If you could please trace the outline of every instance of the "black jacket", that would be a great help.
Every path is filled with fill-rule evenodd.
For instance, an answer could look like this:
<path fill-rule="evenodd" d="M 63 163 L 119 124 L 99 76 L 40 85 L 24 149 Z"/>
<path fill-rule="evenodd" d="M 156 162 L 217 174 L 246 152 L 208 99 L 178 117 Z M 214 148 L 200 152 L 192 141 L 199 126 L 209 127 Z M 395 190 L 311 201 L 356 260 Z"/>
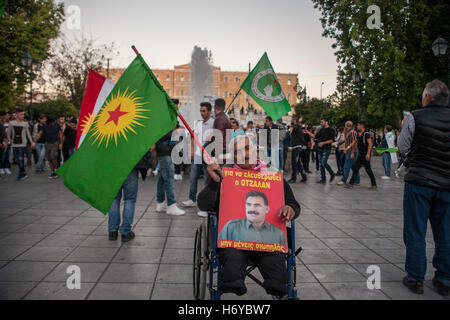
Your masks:
<path fill-rule="evenodd" d="M 158 141 L 155 146 L 155 150 L 157 154 L 158 157 L 165 156 L 170 156 L 173 149 L 176 143 L 176 142 L 171 140 L 173 130 L 169 132 L 159 140 Z"/>
<path fill-rule="evenodd" d="M 450 191 L 450 108 L 431 103 L 427 107 L 416 110 L 412 112 L 415 123 L 415 129 L 410 151 L 407 155 L 407 160 L 408 171 L 405 177 L 405 182 L 427 187 L 443 190 Z"/>
<path fill-rule="evenodd" d="M 197 203 L 200 210 L 210 212 L 214 212 L 219 213 L 220 195 L 221 190 L 220 183 L 215 182 L 215 181 L 211 179 L 207 185 L 199 194 L 197 198 Z M 284 185 L 284 191 L 285 205 L 289 206 L 294 210 L 296 219 L 300 215 L 301 209 L 300 204 L 296 200 L 291 188 L 287 181 L 283 179 Z"/>

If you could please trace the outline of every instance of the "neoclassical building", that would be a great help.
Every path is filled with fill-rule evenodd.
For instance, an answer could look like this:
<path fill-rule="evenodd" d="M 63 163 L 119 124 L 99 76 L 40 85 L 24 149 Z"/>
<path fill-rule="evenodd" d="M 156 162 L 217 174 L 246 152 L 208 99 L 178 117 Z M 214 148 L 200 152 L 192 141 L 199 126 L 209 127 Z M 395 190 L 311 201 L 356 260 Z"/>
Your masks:
<path fill-rule="evenodd" d="M 192 98 L 190 94 L 191 82 L 191 71 L 190 64 L 183 64 L 170 69 L 151 69 L 170 97 L 179 99 L 181 106 L 186 106 L 190 104 Z M 213 81 L 210 94 L 224 98 L 228 106 L 232 101 L 239 89 L 242 83 L 248 75 L 248 72 L 234 71 L 222 71 L 220 67 L 213 66 Z M 234 101 L 231 110 L 231 115 L 240 120 L 241 123 L 249 119 L 249 112 L 252 120 L 259 123 L 263 122 L 264 112 L 250 96 L 249 100 L 245 91 L 241 91 Z M 277 76 L 287 100 L 293 107 L 297 102 L 298 73 L 277 73 Z M 109 69 L 109 78 L 116 83 L 125 69 L 121 68 L 117 69 Z M 106 77 L 108 71 L 104 70 L 100 72 Z M 283 117 L 283 122 L 289 121 L 287 117 Z"/>

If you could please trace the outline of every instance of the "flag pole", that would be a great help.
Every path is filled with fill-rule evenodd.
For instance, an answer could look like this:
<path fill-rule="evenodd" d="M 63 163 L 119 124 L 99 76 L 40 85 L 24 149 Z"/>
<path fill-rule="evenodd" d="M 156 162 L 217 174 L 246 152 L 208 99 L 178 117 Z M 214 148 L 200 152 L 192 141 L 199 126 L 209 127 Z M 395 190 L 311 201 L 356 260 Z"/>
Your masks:
<path fill-rule="evenodd" d="M 201 143 L 196 135 L 185 120 L 183 116 L 179 113 L 177 113 L 178 118 L 182 121 L 185 127 L 189 132 L 198 146 L 199 147 L 200 147 L 205 157 L 208 161 L 208 164 L 212 162 L 212 158 Z M 133 44 L 131 48 L 132 48 L 136 55 L 140 55 L 139 51 L 137 49 Z"/>
<path fill-rule="evenodd" d="M 226 107 L 225 113 L 227 113 L 232 104 L 235 100 L 241 91 L 242 89 L 241 87 L 238 92 L 236 94 L 231 102 L 227 108 Z"/>

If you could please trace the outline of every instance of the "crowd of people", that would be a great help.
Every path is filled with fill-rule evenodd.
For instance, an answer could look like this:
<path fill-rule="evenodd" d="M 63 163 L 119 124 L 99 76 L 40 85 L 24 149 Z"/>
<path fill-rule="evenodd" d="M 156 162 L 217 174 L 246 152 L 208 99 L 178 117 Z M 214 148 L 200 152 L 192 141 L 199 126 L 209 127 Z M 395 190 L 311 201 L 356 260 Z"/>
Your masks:
<path fill-rule="evenodd" d="M 312 127 L 304 125 L 302 117 L 293 117 L 289 125 L 276 121 L 267 115 L 264 124 L 254 124 L 251 120 L 243 127 L 238 120 L 227 116 L 224 99 L 217 99 L 212 106 L 208 101 L 200 104 L 201 121 L 195 123 L 194 132 L 198 141 L 188 135 L 184 127 L 179 125 L 159 140 L 147 153 L 131 172 L 116 196 L 109 212 L 108 222 L 109 240 L 116 240 L 120 231 L 123 243 L 135 237 L 132 226 L 138 189 L 138 171 L 144 172 L 143 179 L 149 173 L 157 176 L 156 210 L 175 217 L 186 214 L 184 208 L 199 207 L 199 217 L 207 217 L 207 210 L 217 209 L 219 173 L 221 167 L 215 160 L 230 156 L 234 162 L 228 164 L 236 168 L 256 170 L 266 168 L 285 174 L 290 167 L 290 179 L 286 184 L 285 195 L 292 197 L 292 205 L 285 207 L 285 218 L 289 220 L 298 216 L 300 209 L 289 186 L 297 182 L 297 176 L 301 177 L 300 183 L 306 182 L 311 171 L 310 162 L 315 163 L 315 169 L 320 172 L 319 184 L 324 184 L 333 182 L 339 176 L 336 185 L 351 188 L 360 185 L 360 170 L 363 166 L 371 182 L 370 190 L 377 190 L 377 182 L 371 166 L 375 146 L 380 148 L 382 162 L 385 172 L 381 179 L 391 180 L 391 161 L 397 158 L 394 148 L 397 142 L 400 150 L 400 160 L 395 175 L 406 165 L 404 204 L 404 239 L 406 247 L 406 276 L 403 280 L 404 285 L 417 294 L 423 293 L 423 281 L 426 270 L 425 239 L 428 219 L 433 230 L 436 248 L 433 265 L 437 269 L 433 283 L 440 294 L 448 295 L 450 286 L 450 249 L 449 237 L 450 207 L 449 144 L 450 112 L 448 106 L 449 92 L 447 86 L 436 80 L 427 84 L 423 94 L 423 108 L 406 115 L 403 121 L 400 135 L 394 135 L 392 126 L 386 124 L 382 138 L 369 131 L 364 121 L 360 121 L 355 125 L 351 120 L 334 129 L 325 117 L 317 126 Z M 10 175 L 13 162 L 19 167 L 17 181 L 28 178 L 26 170 L 34 161 L 36 175 L 46 171 L 46 159 L 50 168 L 50 179 L 58 178 L 54 171 L 75 152 L 77 122 L 72 116 L 56 118 L 41 114 L 35 122 L 28 121 L 23 110 L 0 112 L 0 175 Z M 181 171 L 189 172 L 190 178 L 189 191 L 179 207 L 176 201 L 174 190 L 174 180 L 182 180 Z M 191 161 L 174 164 L 173 150 L 179 142 L 174 136 L 187 138 L 189 158 L 185 154 L 180 156 Z M 211 154 L 214 161 L 205 156 L 202 149 L 214 142 L 208 134 L 208 129 L 215 129 L 223 139 Z M 275 279 L 275 286 L 268 289 L 281 294 L 286 293 L 279 285 L 285 278 Z M 329 157 L 334 149 L 336 157 L 336 173 L 329 163 Z M 238 163 L 237 148 L 244 150 L 244 162 Z M 201 178 L 207 187 L 198 193 L 198 182 Z M 241 294 L 247 290 L 242 286 L 229 291 Z M 255 163 L 248 164 L 253 152 L 254 147 L 257 154 Z M 120 203 L 123 197 L 123 219 L 120 218 Z M 244 147 L 235 147 L 242 138 L 245 142 Z M 231 143 L 225 138 L 231 131 Z M 290 166 L 286 164 L 290 150 Z M 178 100 L 174 99 L 174 104 L 178 105 Z"/>
<path fill-rule="evenodd" d="M 21 181 L 28 178 L 27 167 L 31 169 L 34 162 L 35 174 L 41 174 L 47 171 L 51 171 L 49 178 L 56 179 L 59 177 L 54 172 L 63 162 L 68 160 L 75 151 L 76 136 L 77 130 L 77 120 L 70 116 L 57 118 L 50 115 L 40 114 L 37 120 L 33 121 L 29 120 L 22 109 L 18 109 L 13 111 L 4 111 L 0 112 L 0 139 L 2 146 L 0 149 L 0 176 L 12 174 L 11 168 L 14 164 L 18 166 L 18 173 L 17 180 Z M 47 169 L 46 160 L 48 164 Z"/>

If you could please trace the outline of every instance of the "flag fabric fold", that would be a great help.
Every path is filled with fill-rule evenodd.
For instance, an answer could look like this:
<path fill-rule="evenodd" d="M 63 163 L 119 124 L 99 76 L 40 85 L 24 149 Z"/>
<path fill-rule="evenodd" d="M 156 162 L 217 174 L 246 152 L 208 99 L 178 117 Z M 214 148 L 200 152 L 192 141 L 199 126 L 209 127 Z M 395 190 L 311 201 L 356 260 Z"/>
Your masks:
<path fill-rule="evenodd" d="M 177 109 L 152 72 L 142 57 L 138 55 L 128 67 L 112 90 L 90 127 L 83 142 L 80 147 L 68 161 L 55 172 L 64 179 L 64 184 L 74 193 L 93 207 L 106 214 L 123 183 L 131 171 L 143 156 L 161 137 L 174 128 L 177 122 Z"/>
<path fill-rule="evenodd" d="M 289 112 L 291 108 L 282 90 L 282 88 L 266 53 L 264 54 L 258 63 L 241 85 L 241 88 L 258 103 L 273 120 L 276 121 Z"/>
<path fill-rule="evenodd" d="M 103 105 L 107 97 L 108 97 L 114 86 L 115 83 L 92 70 L 89 70 L 88 79 L 84 97 L 81 105 L 77 129 L 76 142 L 76 149 L 78 149 L 85 137 L 98 112 Z"/>

